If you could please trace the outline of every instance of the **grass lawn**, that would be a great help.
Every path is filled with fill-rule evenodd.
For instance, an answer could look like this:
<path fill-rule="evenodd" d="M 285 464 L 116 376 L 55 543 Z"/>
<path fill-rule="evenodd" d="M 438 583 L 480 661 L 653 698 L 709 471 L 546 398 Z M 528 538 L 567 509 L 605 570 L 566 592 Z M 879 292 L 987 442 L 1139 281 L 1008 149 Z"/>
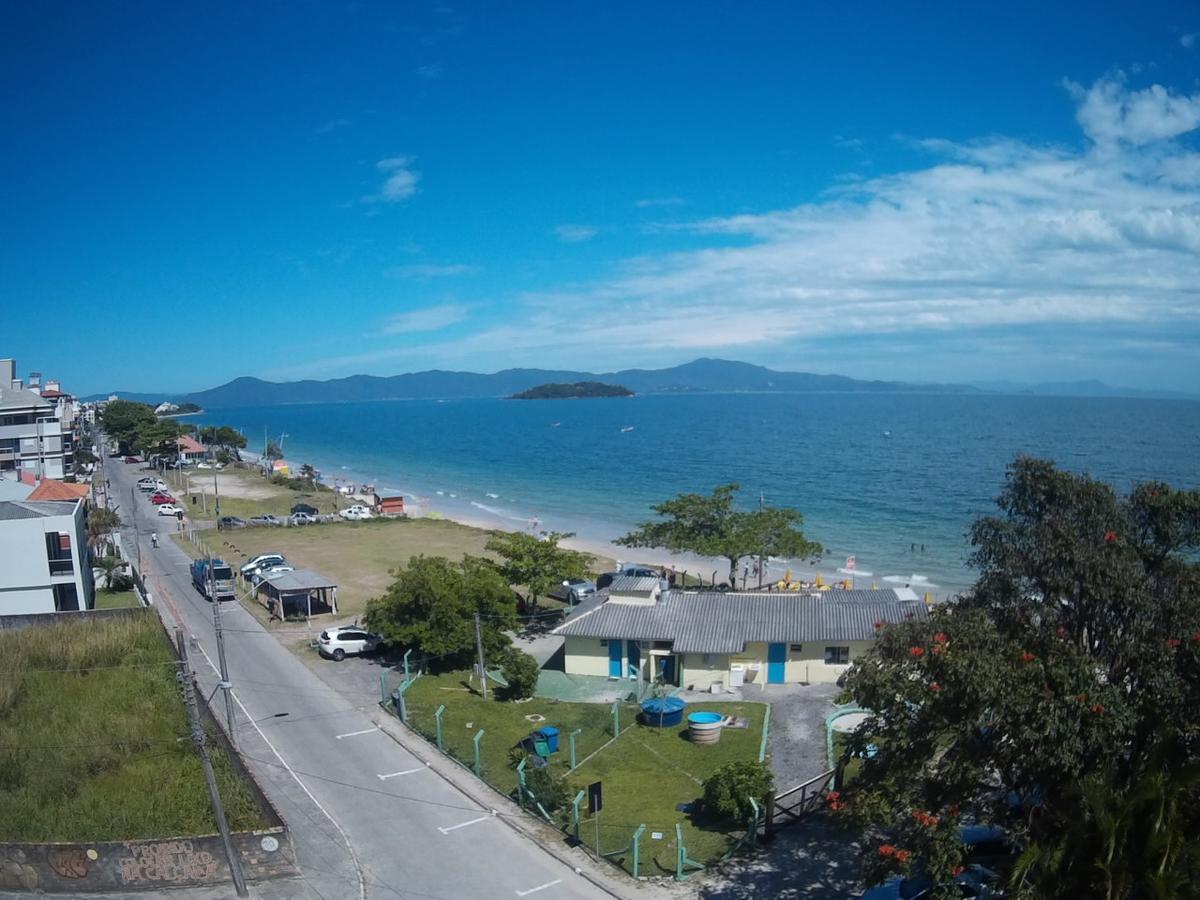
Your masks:
<path fill-rule="evenodd" d="M 31 628 L 0 635 L 0 840 L 76 842 L 210 834 L 216 831 L 198 757 L 189 740 L 186 713 L 176 681 L 174 659 L 158 619 L 151 611 L 130 619 L 99 621 L 86 617 L 52 626 Z M 236 831 L 265 827 L 248 787 L 232 770 L 228 759 L 215 744 L 209 747 L 231 827 Z"/>
<path fill-rule="evenodd" d="M 506 793 L 516 789 L 516 774 L 509 766 L 509 751 L 521 738 L 545 724 L 560 728 L 560 752 L 552 757 L 551 770 L 566 777 L 573 794 L 596 780 L 603 782 L 604 808 L 600 815 L 600 844 L 605 853 L 626 845 L 632 832 L 640 823 L 648 826 L 642 842 L 642 874 L 675 871 L 675 823 L 682 824 L 690 858 L 713 862 L 744 832 L 676 810 L 678 804 L 693 802 L 702 795 L 702 782 L 723 763 L 758 759 L 765 705 L 751 702 L 693 704 L 688 711 L 712 710 L 749 719 L 748 729 L 725 729 L 718 745 L 694 745 L 685 736 L 686 728 L 658 729 L 635 724 L 636 706 L 621 705 L 621 736 L 611 743 L 612 718 L 610 705 L 559 702 L 536 699 L 521 704 L 482 698 L 466 687 L 466 671 L 420 677 L 406 694 L 411 725 L 429 737 L 434 734 L 434 711 L 439 704 L 447 705 L 443 718 L 443 740 L 447 750 L 470 765 L 473 761 L 473 735 L 482 727 L 486 733 L 480 744 L 484 778 Z M 584 729 L 577 739 L 578 770 L 568 773 L 567 734 L 578 727 Z M 581 829 L 581 838 L 590 846 L 595 845 L 595 822 L 588 818 Z M 545 723 L 528 722 L 524 717 L 533 714 L 545 716 Z"/>
<path fill-rule="evenodd" d="M 111 591 L 106 588 L 97 590 L 95 598 L 95 609 L 113 609 L 142 606 L 134 590 L 122 591 Z"/>

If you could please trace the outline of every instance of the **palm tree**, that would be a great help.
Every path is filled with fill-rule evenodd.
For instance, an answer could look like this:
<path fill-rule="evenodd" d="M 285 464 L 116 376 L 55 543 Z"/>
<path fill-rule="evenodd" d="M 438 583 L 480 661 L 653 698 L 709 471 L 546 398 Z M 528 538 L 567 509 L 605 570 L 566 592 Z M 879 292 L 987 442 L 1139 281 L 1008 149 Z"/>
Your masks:
<path fill-rule="evenodd" d="M 96 559 L 94 564 L 96 568 L 101 569 L 105 578 L 104 586 L 107 588 L 111 587 L 112 581 L 114 574 L 127 566 L 127 562 L 114 555 L 108 555 Z"/>
<path fill-rule="evenodd" d="M 111 532 L 120 527 L 122 523 L 118 514 L 113 510 L 102 507 L 97 507 L 89 511 L 87 521 L 87 544 L 95 552 L 104 544 L 109 543 L 108 537 Z"/>

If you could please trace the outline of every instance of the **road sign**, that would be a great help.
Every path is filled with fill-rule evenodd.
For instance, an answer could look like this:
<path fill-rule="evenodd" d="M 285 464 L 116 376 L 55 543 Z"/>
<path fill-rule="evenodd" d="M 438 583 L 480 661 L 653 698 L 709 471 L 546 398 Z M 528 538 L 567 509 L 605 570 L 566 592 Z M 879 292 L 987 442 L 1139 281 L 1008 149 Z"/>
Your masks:
<path fill-rule="evenodd" d="M 598 781 L 588 785 L 587 789 L 588 801 L 588 810 L 589 814 L 595 814 L 602 810 L 602 783 Z"/>

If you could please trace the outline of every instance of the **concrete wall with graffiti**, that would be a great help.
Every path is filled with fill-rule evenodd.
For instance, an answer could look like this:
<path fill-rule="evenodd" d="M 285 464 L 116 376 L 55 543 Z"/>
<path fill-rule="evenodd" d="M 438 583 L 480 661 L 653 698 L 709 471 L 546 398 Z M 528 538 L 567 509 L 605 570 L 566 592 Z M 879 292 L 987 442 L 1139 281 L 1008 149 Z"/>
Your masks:
<path fill-rule="evenodd" d="M 59 844 L 0 843 L 0 890 L 60 893 L 153 891 L 164 887 L 230 883 L 231 875 L 219 835 L 183 839 Z M 296 873 L 293 847 L 283 827 L 257 832 L 236 834 L 233 841 L 250 881 Z"/>

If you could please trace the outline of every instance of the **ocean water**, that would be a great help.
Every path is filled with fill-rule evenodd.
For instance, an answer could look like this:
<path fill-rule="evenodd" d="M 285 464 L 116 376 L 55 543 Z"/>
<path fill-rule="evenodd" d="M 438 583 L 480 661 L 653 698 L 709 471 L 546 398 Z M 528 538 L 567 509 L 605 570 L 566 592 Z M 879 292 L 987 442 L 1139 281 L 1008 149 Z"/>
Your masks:
<path fill-rule="evenodd" d="M 683 491 L 707 492 L 720 483 L 738 482 L 745 506 L 756 506 L 761 491 L 768 504 L 795 507 L 804 514 L 806 535 L 827 547 L 822 570 L 829 576 L 850 555 L 881 584 L 900 579 L 944 596 L 971 584 L 967 531 L 973 519 L 993 511 L 1008 465 L 1018 453 L 1048 457 L 1063 467 L 1105 479 L 1123 491 L 1138 481 L 1159 478 L 1179 488 L 1200 486 L 1200 401 L 1024 397 L 980 395 L 701 394 L 558 401 L 424 400 L 231 408 L 209 411 L 188 421 L 234 425 L 248 436 L 251 451 L 261 451 L 264 433 L 282 444 L 289 462 L 314 464 L 329 484 L 337 480 L 373 483 L 383 493 L 403 493 L 422 509 L 515 529 L 531 527 L 572 531 L 589 540 L 610 540 L 651 517 L 649 506 Z"/>

